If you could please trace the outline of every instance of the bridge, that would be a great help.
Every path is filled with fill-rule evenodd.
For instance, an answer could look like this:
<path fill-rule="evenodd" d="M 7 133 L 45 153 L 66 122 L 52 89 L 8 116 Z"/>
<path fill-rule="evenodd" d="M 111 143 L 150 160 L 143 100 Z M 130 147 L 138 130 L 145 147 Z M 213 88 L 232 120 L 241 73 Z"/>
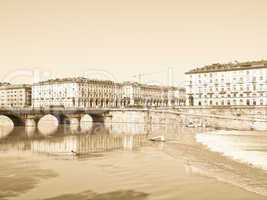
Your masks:
<path fill-rule="evenodd" d="M 192 122 L 195 124 L 216 127 L 246 130 L 254 129 L 257 130 L 267 130 L 267 120 L 266 116 L 267 112 L 267 107 L 249 108 L 238 107 L 230 108 L 194 108 L 184 107 L 179 109 L 165 108 L 150 109 L 148 108 L 108 108 L 86 109 L 61 109 L 38 109 L 34 108 L 12 109 L 0 109 L 0 115 L 4 115 L 12 120 L 15 126 L 32 126 L 36 127 L 40 119 L 46 115 L 51 115 L 57 118 L 59 124 L 66 125 L 75 125 L 79 127 L 81 119 L 84 115 L 90 115 L 93 123 L 92 127 L 104 127 L 105 129 L 114 133 L 134 133 L 132 134 L 145 133 L 149 134 L 151 133 L 162 134 L 162 128 L 168 132 L 172 131 L 178 124 L 185 124 Z"/>
<path fill-rule="evenodd" d="M 74 131 L 76 128 L 80 128 L 81 123 L 81 118 L 85 115 L 91 116 L 92 120 L 92 131 L 99 127 L 104 128 L 109 132 L 118 133 L 134 133 L 132 134 L 146 133 L 148 134 L 155 131 L 160 126 L 164 126 L 168 123 L 173 123 L 178 120 L 179 113 L 173 112 L 169 109 L 163 108 L 165 109 L 133 108 L 107 108 L 87 109 L 79 108 L 81 109 L 73 108 L 75 109 L 65 108 L 25 108 L 17 109 L 13 108 L 9 109 L 5 109 L 1 108 L 0 111 L 0 115 L 8 117 L 13 122 L 14 126 L 38 127 L 38 123 L 43 117 L 47 115 L 51 115 L 55 117 L 58 121 L 58 125 L 67 125 L 74 126 Z"/>
<path fill-rule="evenodd" d="M 59 109 L 53 108 L 49 109 L 37 108 L 24 108 L 18 109 L 10 108 L 6 109 L 4 108 L 0 108 L 0 115 L 8 117 L 13 122 L 14 126 L 37 126 L 37 125 L 41 118 L 47 115 L 51 115 L 55 117 L 58 121 L 58 123 L 63 125 L 69 124 L 67 125 L 75 124 L 79 124 L 81 119 L 84 115 L 88 115 L 91 116 L 93 124 L 94 123 L 104 123 L 105 121 L 109 116 L 109 110 L 107 109 L 65 109 L 57 108 Z"/>

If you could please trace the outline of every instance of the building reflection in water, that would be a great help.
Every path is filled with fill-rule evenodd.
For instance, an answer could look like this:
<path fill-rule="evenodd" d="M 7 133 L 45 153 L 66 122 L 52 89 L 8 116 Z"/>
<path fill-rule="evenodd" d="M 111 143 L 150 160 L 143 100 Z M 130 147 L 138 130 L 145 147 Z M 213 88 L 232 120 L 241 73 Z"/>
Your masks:
<path fill-rule="evenodd" d="M 0 140 L 0 151 L 16 150 L 19 151 L 28 151 L 36 153 L 43 153 L 55 155 L 64 155 L 69 154 L 82 155 L 90 153 L 95 153 L 111 151 L 118 150 L 131 150 L 144 144 L 146 140 L 146 135 L 115 135 L 111 134 L 107 135 L 105 134 L 101 135 L 97 135 L 79 134 L 79 135 L 57 136 L 41 138 L 31 138 L 19 140 L 8 138 Z"/>
<path fill-rule="evenodd" d="M 110 151 L 121 149 L 132 149 L 136 147 L 140 146 L 144 143 L 146 136 L 144 135 L 114 135 L 85 135 L 67 136 L 60 138 L 52 138 L 44 140 L 39 140 L 31 141 L 31 151 L 40 153 L 63 154 L 70 154 L 74 153 L 78 155 L 86 154 L 91 153 L 96 153 Z"/>

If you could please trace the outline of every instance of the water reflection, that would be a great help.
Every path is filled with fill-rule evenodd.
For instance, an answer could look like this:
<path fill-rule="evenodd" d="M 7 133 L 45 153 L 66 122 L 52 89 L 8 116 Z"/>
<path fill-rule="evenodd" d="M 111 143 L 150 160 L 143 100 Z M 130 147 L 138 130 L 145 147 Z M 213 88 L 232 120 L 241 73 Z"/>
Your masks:
<path fill-rule="evenodd" d="M 72 119 L 78 121 L 70 121 L 70 124 L 60 125 L 59 126 L 57 118 L 51 115 L 47 115 L 40 120 L 37 126 L 16 127 L 10 126 L 2 128 L 3 133 L 0 141 L 1 145 L 6 150 L 14 146 L 14 149 L 20 149 L 38 153 L 59 154 L 68 154 L 81 155 L 90 153 L 110 151 L 121 149 L 126 149 L 131 150 L 143 144 L 148 134 L 152 137 L 161 135 L 169 138 L 166 139 L 175 139 L 181 131 L 181 124 L 179 124 L 175 121 L 169 120 L 168 121 L 161 119 L 152 123 L 140 123 L 133 121 L 129 122 L 118 122 L 110 124 L 97 123 L 93 122 L 91 116 L 86 116 L 81 119 L 80 124 L 77 119 Z M 118 127 L 124 127 L 119 130 Z"/>
<path fill-rule="evenodd" d="M 28 151 L 38 153 L 44 153 L 56 155 L 82 155 L 90 153 L 96 153 L 116 150 L 123 149 L 131 150 L 144 144 L 146 139 L 146 135 L 109 135 L 103 134 L 105 135 L 75 135 L 52 137 L 47 137 L 25 138 L 21 139 L 15 138 L 10 137 L 5 139 L 0 140 L 0 151 L 16 150 L 19 151 Z"/>
<path fill-rule="evenodd" d="M 4 116 L 0 116 L 0 139 L 5 137 L 11 133 L 14 127 L 13 123 L 12 122 L 9 118 Z"/>
<path fill-rule="evenodd" d="M 118 150 L 119 149 L 126 149 L 131 150 L 143 144 L 147 135 L 143 134 L 133 135 L 111 134 L 104 128 L 102 123 L 91 125 L 93 124 L 91 120 L 87 118 L 81 120 L 81 125 L 79 126 L 75 123 L 71 125 L 58 125 L 57 119 L 52 116 L 46 116 L 41 119 L 37 127 L 33 126 L 19 127 L 15 127 L 9 124 L 8 126 L 2 126 L 2 139 L 0 139 L 0 151 L 16 150 L 19 151 L 28 151 L 38 153 L 43 153 L 57 155 L 67 154 L 74 155 L 84 155 L 84 154 L 101 152 Z"/>
<path fill-rule="evenodd" d="M 93 126 L 93 121 L 91 116 L 89 115 L 84 115 L 81 120 L 80 127 L 82 133 L 86 133 L 90 132 Z"/>
<path fill-rule="evenodd" d="M 58 121 L 57 118 L 51 115 L 47 115 L 43 117 L 42 117 L 39 122 L 38 125 L 38 130 L 44 135 L 51 135 L 57 132 L 59 124 L 58 125 Z"/>
<path fill-rule="evenodd" d="M 36 127 L 32 126 L 26 126 L 25 129 L 25 133 L 27 137 L 33 137 L 36 132 Z"/>

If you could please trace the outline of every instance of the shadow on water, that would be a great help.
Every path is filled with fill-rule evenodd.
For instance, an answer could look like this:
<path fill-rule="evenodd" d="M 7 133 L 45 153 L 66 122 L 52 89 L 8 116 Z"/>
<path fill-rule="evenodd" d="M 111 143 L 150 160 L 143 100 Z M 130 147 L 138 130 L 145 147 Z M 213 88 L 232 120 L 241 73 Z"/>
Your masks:
<path fill-rule="evenodd" d="M 41 169 L 38 167 L 38 163 L 31 160 L 29 162 L 23 159 L 13 158 L 8 157 L 0 158 L 0 199 L 3 200 L 9 199 L 10 197 L 14 197 L 31 189 L 35 188 L 41 179 L 47 179 L 52 178 L 58 176 L 56 173 L 49 169 Z"/>
<path fill-rule="evenodd" d="M 55 197 L 44 199 L 42 200 L 75 200 L 73 199 L 80 200 L 106 200 L 110 199 L 115 200 L 146 200 L 149 195 L 149 194 L 132 190 L 121 190 L 112 192 L 104 193 L 101 194 L 93 192 L 89 190 L 81 193 L 71 194 L 66 194 Z"/>

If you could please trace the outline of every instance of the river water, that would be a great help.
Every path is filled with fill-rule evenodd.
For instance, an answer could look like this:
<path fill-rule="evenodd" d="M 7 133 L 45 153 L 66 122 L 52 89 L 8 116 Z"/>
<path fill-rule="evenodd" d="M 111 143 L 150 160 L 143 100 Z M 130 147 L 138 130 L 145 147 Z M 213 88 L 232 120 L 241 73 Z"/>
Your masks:
<path fill-rule="evenodd" d="M 100 127 L 92 132 L 92 123 L 85 120 L 78 131 L 76 127 L 61 127 L 53 120 L 48 119 L 41 121 L 38 127 L 13 127 L 7 119 L 1 119 L 0 140 L 0 199 L 23 200 L 58 200 L 65 199 L 86 200 L 90 199 L 99 200 L 105 199 L 132 200 L 168 199 L 191 200 L 211 200 L 215 199 L 222 200 L 226 199 L 233 200 L 260 200 L 267 199 L 267 172 L 265 168 L 266 154 L 266 135 L 262 132 L 249 132 L 219 131 L 209 128 L 186 128 L 181 125 L 168 125 L 171 129 L 166 128 L 166 125 L 158 126 L 158 130 L 151 136 L 165 135 L 166 142 L 151 142 L 146 134 L 117 134 L 109 133 Z"/>
<path fill-rule="evenodd" d="M 213 131 L 206 133 L 198 133 L 196 137 L 197 141 L 203 144 L 209 146 L 207 147 L 213 151 L 219 152 L 226 156 L 230 157 L 236 160 L 267 170 L 267 132 L 245 131 L 239 132 L 241 131 L 226 131 L 220 130 L 222 131 Z"/>

